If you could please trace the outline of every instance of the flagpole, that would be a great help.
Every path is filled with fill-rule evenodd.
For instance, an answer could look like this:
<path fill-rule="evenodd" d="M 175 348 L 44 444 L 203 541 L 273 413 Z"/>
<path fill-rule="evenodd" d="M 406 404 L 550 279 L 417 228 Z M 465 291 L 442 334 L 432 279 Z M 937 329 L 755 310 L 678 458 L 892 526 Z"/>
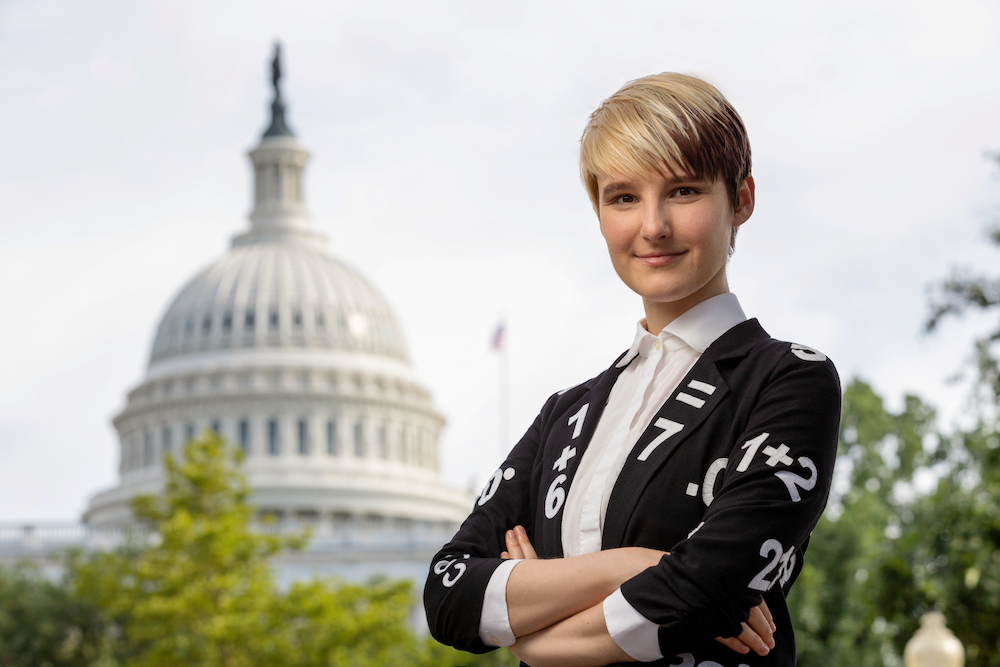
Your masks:
<path fill-rule="evenodd" d="M 509 373 L 508 346 L 504 345 L 500 352 L 499 393 L 499 408 L 500 412 L 499 416 L 500 460 L 504 461 L 510 448 L 509 439 Z"/>
<path fill-rule="evenodd" d="M 506 327 L 505 318 L 501 317 L 493 335 L 493 348 L 498 354 L 498 447 L 501 461 L 505 460 L 510 448 L 509 433 L 509 362 L 506 337 Z"/>

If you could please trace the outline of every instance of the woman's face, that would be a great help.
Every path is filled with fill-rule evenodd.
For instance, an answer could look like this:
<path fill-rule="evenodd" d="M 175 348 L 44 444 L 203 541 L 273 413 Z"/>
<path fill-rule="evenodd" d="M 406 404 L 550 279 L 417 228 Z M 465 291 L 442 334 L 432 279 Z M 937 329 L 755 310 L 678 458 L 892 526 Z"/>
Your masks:
<path fill-rule="evenodd" d="M 748 219 L 753 209 L 754 184 L 751 176 L 741 186 L 739 207 L 734 211 L 725 185 L 718 179 L 707 181 L 665 171 L 659 174 L 636 176 L 615 175 L 598 178 L 599 215 L 602 234 L 605 238 L 614 268 L 624 282 L 644 299 L 649 324 L 661 328 L 693 306 L 710 297 L 727 292 L 726 266 L 732 231 Z"/>

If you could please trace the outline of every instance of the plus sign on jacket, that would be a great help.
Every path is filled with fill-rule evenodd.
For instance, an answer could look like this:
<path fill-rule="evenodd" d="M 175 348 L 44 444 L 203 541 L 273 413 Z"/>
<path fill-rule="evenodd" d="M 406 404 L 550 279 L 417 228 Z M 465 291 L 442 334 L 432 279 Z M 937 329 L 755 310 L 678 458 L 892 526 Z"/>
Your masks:
<path fill-rule="evenodd" d="M 656 625 L 662 659 L 648 664 L 717 667 L 795 664 L 795 648 L 785 596 L 801 570 L 809 536 L 823 512 L 829 494 L 838 438 L 841 393 L 837 371 L 825 355 L 805 346 L 771 339 L 754 319 L 736 325 L 712 343 L 660 409 L 629 454 L 608 501 L 602 535 L 602 549 L 636 546 L 671 552 L 620 587 L 623 597 L 635 610 Z M 540 558 L 562 558 L 562 511 L 568 491 L 621 369 L 613 365 L 597 377 L 549 398 L 533 424 L 489 481 L 456 535 L 433 559 L 423 595 L 431 634 L 439 641 L 476 654 L 491 650 L 478 635 L 485 589 L 505 549 L 503 533 L 516 525 L 524 526 Z M 765 599 L 777 625 L 776 646 L 767 656 L 741 655 L 712 640 L 718 636 L 738 636 L 750 610 Z"/>

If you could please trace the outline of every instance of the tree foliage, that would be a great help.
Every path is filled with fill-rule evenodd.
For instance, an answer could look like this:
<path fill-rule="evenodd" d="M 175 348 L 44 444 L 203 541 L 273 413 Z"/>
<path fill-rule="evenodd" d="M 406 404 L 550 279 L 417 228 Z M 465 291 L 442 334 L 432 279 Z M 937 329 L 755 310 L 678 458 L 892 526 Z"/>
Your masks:
<path fill-rule="evenodd" d="M 802 666 L 900 666 L 903 648 L 919 627 L 919 615 L 934 608 L 945 613 L 950 627 L 966 645 L 968 667 L 1000 667 L 1000 523 L 996 506 L 1000 491 L 1000 449 L 995 424 L 979 423 L 972 429 L 944 436 L 934 428 L 934 411 L 916 397 L 907 396 L 902 411 L 893 414 L 869 385 L 856 379 L 845 388 L 838 474 L 848 489 L 834 502 L 813 533 L 803 572 L 788 598 L 797 630 L 799 661 Z"/>
<path fill-rule="evenodd" d="M 838 468 L 847 478 L 846 490 L 816 527 L 800 579 L 790 596 L 790 606 L 797 623 L 801 665 L 900 665 L 903 648 L 918 627 L 920 614 L 933 608 L 943 612 L 956 636 L 965 643 L 968 667 L 1000 667 L 1000 513 L 1000 349 L 1000 323 L 990 332 L 974 341 L 973 426 L 945 433 L 935 428 L 933 411 L 916 397 L 907 396 L 902 412 L 892 413 L 869 385 L 854 379 L 845 390 Z M 930 290 L 926 332 L 933 332 L 945 320 L 972 311 L 1000 313 L 1000 279 L 959 268 Z M 991 231 L 989 241 L 1000 248 L 999 226 Z"/>
<path fill-rule="evenodd" d="M 281 538 L 251 530 L 251 510 L 247 502 L 250 489 L 235 465 L 238 454 L 216 435 L 208 435 L 187 445 L 183 460 L 165 457 L 166 479 L 163 495 L 135 497 L 133 504 L 134 515 L 149 527 L 148 537 L 137 537 L 127 548 L 74 559 L 69 569 L 75 594 L 101 608 L 121 631 L 118 646 L 121 656 L 150 667 L 184 664 L 201 665 L 233 665 L 254 664 L 253 658 L 275 641 L 270 625 L 274 582 L 267 560 L 281 549 L 301 546 L 302 538 Z"/>
<path fill-rule="evenodd" d="M 0 568 L 0 664 L 4 667 L 86 667 L 92 665 L 107 664 L 110 654 L 110 646 L 107 623 L 100 611 L 93 606 L 73 597 L 66 588 L 45 578 L 36 566 L 26 563 L 10 568 Z"/>
<path fill-rule="evenodd" d="M 166 457 L 166 487 L 161 495 L 135 498 L 133 512 L 150 530 L 137 535 L 127 547 L 111 552 L 75 556 L 70 562 L 68 584 L 75 597 L 102 611 L 116 632 L 111 635 L 119 664 L 135 667 L 164 667 L 182 664 L 191 667 L 264 667 L 294 665 L 301 667 L 380 667 L 392 665 L 493 665 L 497 657 L 481 659 L 415 636 L 407 623 L 415 600 L 410 581 L 375 580 L 364 585 L 327 580 L 304 581 L 293 584 L 287 592 L 277 591 L 268 560 L 282 549 L 302 548 L 308 536 L 278 537 L 254 529 L 248 498 L 251 491 L 238 466 L 241 455 L 216 435 L 209 434 L 188 444 L 181 461 Z"/>

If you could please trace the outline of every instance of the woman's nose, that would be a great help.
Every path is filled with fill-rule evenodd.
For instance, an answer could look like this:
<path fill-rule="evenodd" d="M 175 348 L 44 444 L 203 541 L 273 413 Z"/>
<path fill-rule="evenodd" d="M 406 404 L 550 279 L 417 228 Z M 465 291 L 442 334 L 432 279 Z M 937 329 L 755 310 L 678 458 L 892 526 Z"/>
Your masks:
<path fill-rule="evenodd" d="M 667 205 L 656 203 L 651 203 L 644 208 L 641 233 L 645 239 L 652 240 L 668 237 L 671 235 L 671 221 Z"/>

